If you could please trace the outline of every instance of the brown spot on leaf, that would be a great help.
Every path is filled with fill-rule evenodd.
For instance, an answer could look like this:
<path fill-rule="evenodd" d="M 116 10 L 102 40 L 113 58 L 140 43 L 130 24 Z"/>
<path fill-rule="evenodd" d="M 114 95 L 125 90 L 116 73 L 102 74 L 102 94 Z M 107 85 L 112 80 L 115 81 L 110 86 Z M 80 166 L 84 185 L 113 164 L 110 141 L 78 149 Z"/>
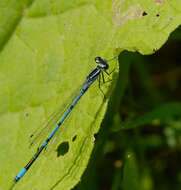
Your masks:
<path fill-rule="evenodd" d="M 121 6 L 124 2 L 126 0 L 114 0 L 112 5 L 111 16 L 112 21 L 113 25 L 118 26 L 120 26 L 124 24 L 130 20 L 132 20 L 136 18 L 140 18 L 141 17 L 143 12 L 141 6 L 138 4 L 131 7 L 127 7 L 129 8 L 124 12 L 121 13 L 120 10 Z"/>
<path fill-rule="evenodd" d="M 24 117 L 28 117 L 29 115 L 30 114 L 26 112 L 24 115 L 26 116 Z"/>
<path fill-rule="evenodd" d="M 161 5 L 163 5 L 165 2 L 165 0 L 155 0 L 155 2 Z"/>

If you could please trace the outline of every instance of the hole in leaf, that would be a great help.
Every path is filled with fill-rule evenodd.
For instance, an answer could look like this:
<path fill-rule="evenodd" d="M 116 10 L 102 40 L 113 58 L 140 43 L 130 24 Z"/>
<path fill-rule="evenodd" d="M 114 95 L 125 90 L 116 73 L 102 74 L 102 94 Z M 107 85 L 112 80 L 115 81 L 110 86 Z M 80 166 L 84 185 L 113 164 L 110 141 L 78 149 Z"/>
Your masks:
<path fill-rule="evenodd" d="M 144 16 L 148 15 L 147 12 L 144 11 L 142 14 L 142 16 Z"/>
<path fill-rule="evenodd" d="M 68 152 L 69 148 L 69 142 L 64 142 L 60 144 L 57 148 L 57 157 L 62 156 L 63 156 Z"/>
<path fill-rule="evenodd" d="M 76 140 L 77 136 L 76 134 L 72 139 L 73 142 Z"/>
<path fill-rule="evenodd" d="M 157 14 L 156 13 L 156 17 L 159 17 L 161 15 Z"/>

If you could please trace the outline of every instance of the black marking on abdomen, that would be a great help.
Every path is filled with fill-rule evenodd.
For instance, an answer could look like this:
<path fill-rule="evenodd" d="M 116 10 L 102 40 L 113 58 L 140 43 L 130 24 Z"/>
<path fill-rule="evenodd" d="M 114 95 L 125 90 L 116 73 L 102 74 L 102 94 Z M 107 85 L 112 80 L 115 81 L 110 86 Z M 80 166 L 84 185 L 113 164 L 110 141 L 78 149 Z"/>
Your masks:
<path fill-rule="evenodd" d="M 62 123 L 63 122 L 60 122 L 56 125 L 60 126 Z"/>
<path fill-rule="evenodd" d="M 70 110 L 72 110 L 74 106 L 72 104 L 70 107 Z"/>

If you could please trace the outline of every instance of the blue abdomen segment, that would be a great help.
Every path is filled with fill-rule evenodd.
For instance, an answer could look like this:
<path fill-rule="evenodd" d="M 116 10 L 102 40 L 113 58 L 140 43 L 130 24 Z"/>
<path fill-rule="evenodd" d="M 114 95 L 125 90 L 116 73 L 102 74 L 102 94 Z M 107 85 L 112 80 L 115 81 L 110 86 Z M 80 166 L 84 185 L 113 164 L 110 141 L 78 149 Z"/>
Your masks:
<path fill-rule="evenodd" d="M 25 169 L 24 167 L 15 178 L 14 181 L 14 182 L 18 182 L 20 178 L 21 179 L 27 171 L 26 167 Z"/>
<path fill-rule="evenodd" d="M 28 163 L 18 174 L 15 178 L 14 181 L 15 183 L 19 181 L 25 174 L 31 166 L 39 156 L 42 151 L 47 145 L 49 142 L 53 137 L 61 125 L 70 113 L 79 100 L 87 90 L 89 87 L 95 80 L 97 76 L 97 74 L 93 79 L 89 80 L 89 83 L 85 83 L 82 89 L 79 94 L 75 99 L 67 111 L 59 122 L 55 128 L 47 138 L 42 145 L 37 151 Z"/>

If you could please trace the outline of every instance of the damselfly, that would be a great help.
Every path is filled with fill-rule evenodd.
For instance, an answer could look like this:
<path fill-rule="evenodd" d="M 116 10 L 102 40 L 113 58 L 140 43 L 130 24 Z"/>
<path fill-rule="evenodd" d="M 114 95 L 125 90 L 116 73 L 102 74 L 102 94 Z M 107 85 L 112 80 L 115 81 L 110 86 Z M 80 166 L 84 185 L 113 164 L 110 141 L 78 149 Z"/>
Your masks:
<path fill-rule="evenodd" d="M 98 65 L 89 73 L 85 80 L 79 93 L 73 101 L 74 102 L 70 102 L 70 103 L 66 110 L 54 129 L 50 134 L 47 134 L 47 138 L 46 139 L 38 149 L 37 151 L 30 160 L 27 164 L 18 174 L 14 179 L 15 184 L 16 183 L 22 178 L 39 156 L 44 149 L 45 149 L 48 144 L 56 134 L 58 130 L 63 123 L 64 121 L 71 112 L 72 110 L 80 99 L 93 83 L 98 79 L 100 91 L 101 90 L 102 92 L 100 84 L 102 78 L 103 82 L 105 82 L 104 75 L 105 72 L 107 75 L 111 75 L 107 71 L 109 67 L 108 61 L 100 57 L 96 57 L 95 60 L 95 61 Z"/>

